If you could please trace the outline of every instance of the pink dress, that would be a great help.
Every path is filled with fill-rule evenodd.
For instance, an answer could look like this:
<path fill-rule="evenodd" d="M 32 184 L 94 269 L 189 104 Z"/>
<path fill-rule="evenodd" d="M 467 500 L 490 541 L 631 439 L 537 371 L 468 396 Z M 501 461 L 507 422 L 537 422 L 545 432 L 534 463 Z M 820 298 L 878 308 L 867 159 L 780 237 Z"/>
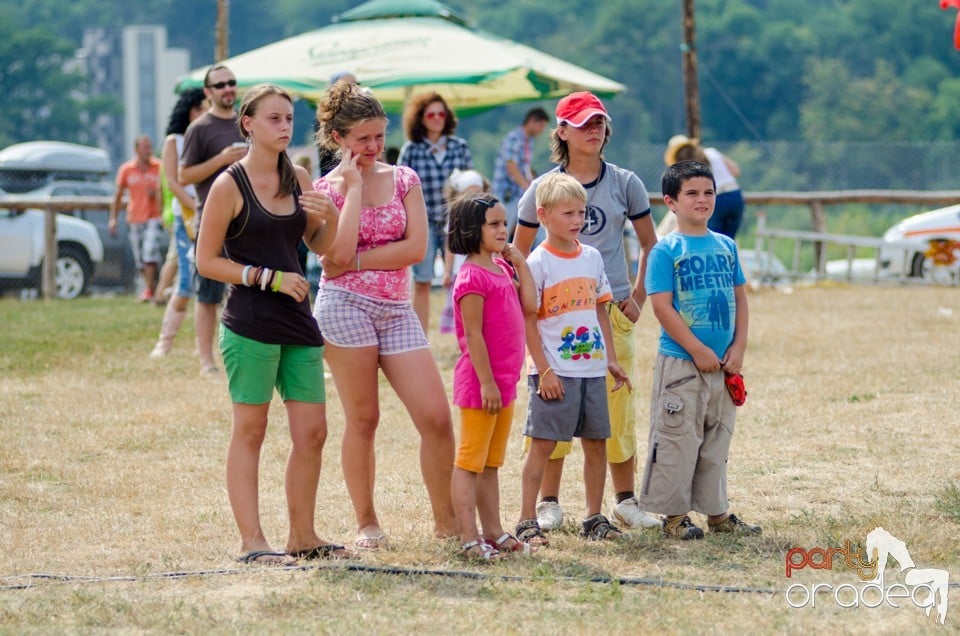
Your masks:
<path fill-rule="evenodd" d="M 409 190 L 421 183 L 417 173 L 405 166 L 396 166 L 394 170 L 394 194 L 391 200 L 381 206 L 361 209 L 357 248 L 357 253 L 362 255 L 364 251 L 402 239 L 406 230 L 407 215 L 403 200 Z M 320 288 L 328 287 L 379 300 L 398 301 L 408 301 L 410 268 L 406 267 L 398 270 L 373 270 L 347 271 L 337 277 L 328 279 L 325 274 L 321 277 Z M 314 182 L 314 189 L 327 195 L 338 209 L 342 209 L 344 202 L 343 194 L 321 177 Z"/>
<path fill-rule="evenodd" d="M 482 408 L 480 384 L 468 351 L 459 301 L 467 294 L 478 294 L 484 298 L 482 326 L 482 332 L 495 381 L 500 391 L 503 404 L 508 405 L 515 400 L 524 357 L 525 345 L 524 320 L 517 290 L 513 281 L 513 269 L 504 261 L 496 257 L 494 261 L 503 271 L 499 275 L 469 262 L 462 264 L 453 287 L 453 293 L 456 333 L 461 352 L 454 371 L 453 404 L 466 408 Z"/>

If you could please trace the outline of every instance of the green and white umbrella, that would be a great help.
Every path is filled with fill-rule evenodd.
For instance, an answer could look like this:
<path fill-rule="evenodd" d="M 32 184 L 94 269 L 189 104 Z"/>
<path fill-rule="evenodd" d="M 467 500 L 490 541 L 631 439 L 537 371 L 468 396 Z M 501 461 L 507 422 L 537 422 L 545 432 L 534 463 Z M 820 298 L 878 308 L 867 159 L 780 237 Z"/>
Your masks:
<path fill-rule="evenodd" d="M 605 97 L 625 90 L 622 84 L 532 48 L 470 27 L 447 7 L 433 0 L 373 0 L 341 15 L 329 26 L 305 33 L 223 60 L 236 75 L 241 90 L 266 81 L 282 86 L 296 96 L 317 102 L 332 75 L 340 71 L 351 71 L 361 84 L 370 88 L 389 112 L 400 112 L 410 95 L 425 91 L 437 91 L 462 115 L 508 103 L 555 98 L 580 90 L 588 90 Z M 205 68 L 193 71 L 179 81 L 177 90 L 201 86 Z"/>

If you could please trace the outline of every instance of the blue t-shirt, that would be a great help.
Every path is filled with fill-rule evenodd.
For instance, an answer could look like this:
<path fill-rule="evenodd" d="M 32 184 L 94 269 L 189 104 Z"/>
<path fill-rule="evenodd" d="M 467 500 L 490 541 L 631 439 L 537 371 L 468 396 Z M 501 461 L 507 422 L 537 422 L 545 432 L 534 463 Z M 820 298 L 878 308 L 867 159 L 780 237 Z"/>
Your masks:
<path fill-rule="evenodd" d="M 693 236 L 673 232 L 661 239 L 650 252 L 646 271 L 645 286 L 648 295 L 664 292 L 671 292 L 674 307 L 698 339 L 713 350 L 721 359 L 734 339 L 736 308 L 734 288 L 747 282 L 740 266 L 736 243 L 726 236 L 708 230 L 707 235 Z M 659 351 L 662 355 L 692 360 L 692 356 L 661 328 Z"/>

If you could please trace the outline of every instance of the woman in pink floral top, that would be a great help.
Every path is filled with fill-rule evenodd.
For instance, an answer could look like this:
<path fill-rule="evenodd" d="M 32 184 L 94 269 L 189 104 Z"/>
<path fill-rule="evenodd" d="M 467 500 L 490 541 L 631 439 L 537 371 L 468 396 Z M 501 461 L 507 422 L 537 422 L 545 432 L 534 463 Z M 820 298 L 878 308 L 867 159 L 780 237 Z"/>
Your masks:
<path fill-rule="evenodd" d="M 384 145 L 387 117 L 380 103 L 356 85 L 342 82 L 329 86 L 318 108 L 320 143 L 343 154 L 339 166 L 314 183 L 314 189 L 328 196 L 340 211 L 337 236 L 322 258 L 323 272 L 314 312 L 327 345 L 325 353 L 343 407 L 346 421 L 342 445 L 342 463 L 346 485 L 354 507 L 358 526 L 357 549 L 375 550 L 384 545 L 385 537 L 374 506 L 375 436 L 379 421 L 378 368 L 382 371 L 405 406 L 421 437 L 420 465 L 432 507 L 436 537 L 455 536 L 457 527 L 450 496 L 454 443 L 450 411 L 442 380 L 409 297 L 409 267 L 422 260 L 427 246 L 427 215 L 418 175 L 408 168 L 394 167 L 379 161 Z"/>

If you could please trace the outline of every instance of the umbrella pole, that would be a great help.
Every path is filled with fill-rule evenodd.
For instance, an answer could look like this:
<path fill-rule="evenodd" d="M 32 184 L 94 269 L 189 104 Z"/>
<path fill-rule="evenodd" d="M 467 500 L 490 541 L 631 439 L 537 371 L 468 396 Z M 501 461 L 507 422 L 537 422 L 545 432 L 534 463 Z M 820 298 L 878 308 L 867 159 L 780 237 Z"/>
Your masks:
<path fill-rule="evenodd" d="M 694 0 L 682 0 L 683 18 L 682 23 L 684 40 L 681 48 L 682 52 L 687 133 L 687 137 L 699 139 L 701 125 L 695 40 Z"/>

